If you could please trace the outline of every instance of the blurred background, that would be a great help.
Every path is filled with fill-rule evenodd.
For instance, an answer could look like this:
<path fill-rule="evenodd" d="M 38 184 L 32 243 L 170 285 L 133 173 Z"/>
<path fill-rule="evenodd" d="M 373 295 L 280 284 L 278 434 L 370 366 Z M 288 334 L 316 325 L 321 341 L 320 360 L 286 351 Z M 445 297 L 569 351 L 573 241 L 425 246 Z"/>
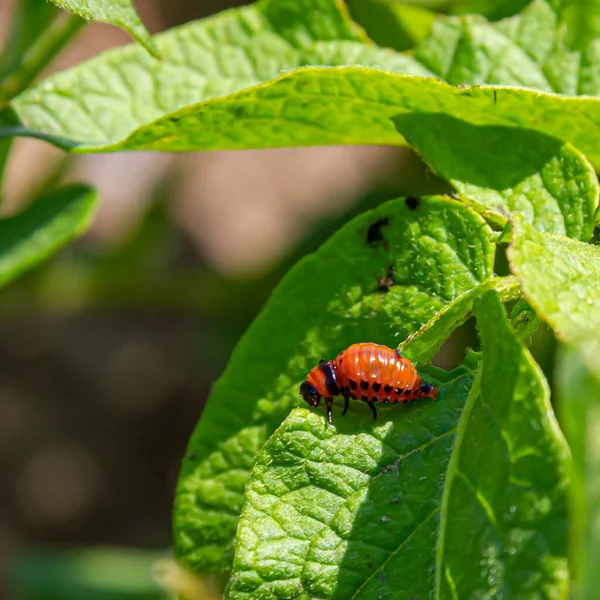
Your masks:
<path fill-rule="evenodd" d="M 402 195 L 432 193 L 446 189 L 410 151 L 401 149 L 342 147 L 177 155 L 142 153 L 73 157 L 35 140 L 16 139 L 1 192 L 3 215 L 15 214 L 45 187 L 78 180 L 98 187 L 102 202 L 93 226 L 86 236 L 3 290 L 0 299 L 0 597 L 45 599 L 96 598 L 164 598 L 150 571 L 156 560 L 169 555 L 172 499 L 181 457 L 214 380 L 219 376 L 236 341 L 265 302 L 274 285 L 297 259 L 313 250 L 350 217 L 385 200 Z M 136 6 L 152 33 L 223 10 L 237 3 L 224 0 L 137 0 Z M 89 24 L 50 67 L 49 72 L 64 69 L 130 39 L 116 27 Z M 15 0 L 0 0 L 0 46 L 9 32 Z M 159 562 L 154 577 L 168 584 L 173 575 L 171 563 Z M 437 363 L 450 365 L 461 357 L 450 348 Z"/>

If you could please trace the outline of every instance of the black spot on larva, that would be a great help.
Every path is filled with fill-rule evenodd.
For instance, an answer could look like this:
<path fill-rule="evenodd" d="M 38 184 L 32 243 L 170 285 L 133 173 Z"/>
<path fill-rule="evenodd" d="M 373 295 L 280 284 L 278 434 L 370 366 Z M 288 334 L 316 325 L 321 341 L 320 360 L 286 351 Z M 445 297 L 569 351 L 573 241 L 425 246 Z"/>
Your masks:
<path fill-rule="evenodd" d="M 367 231 L 366 240 L 368 244 L 373 245 L 380 242 L 383 242 L 385 238 L 384 237 L 382 229 L 385 226 L 389 224 L 389 218 L 385 217 L 376 221 L 370 225 Z"/>
<path fill-rule="evenodd" d="M 369 383 L 367 381 L 363 380 L 360 383 L 360 385 L 361 389 L 367 391 L 369 387 Z"/>
<path fill-rule="evenodd" d="M 402 403 L 406 403 L 409 401 L 406 399 L 402 399 Z"/>
<path fill-rule="evenodd" d="M 389 398 L 385 398 L 383 401 L 384 404 L 389 404 Z M 374 398 L 373 401 L 376 401 L 376 398 Z"/>
<path fill-rule="evenodd" d="M 368 396 L 367 396 L 363 394 L 361 397 L 361 400 L 366 402 L 370 401 L 369 400 Z"/>
<path fill-rule="evenodd" d="M 395 404 L 399 402 L 399 399 L 397 398 L 395 398 L 393 402 Z"/>
<path fill-rule="evenodd" d="M 408 209 L 411 210 L 415 210 L 419 207 L 420 203 L 420 199 L 414 196 L 410 196 L 406 198 L 405 203 Z"/>
<path fill-rule="evenodd" d="M 399 395 L 402 393 L 402 389 L 400 388 L 396 388 L 395 391 L 396 394 Z"/>
<path fill-rule="evenodd" d="M 393 388 L 394 387 L 388 384 L 384 386 L 384 390 L 387 395 L 388 394 L 392 392 Z"/>
<path fill-rule="evenodd" d="M 356 399 L 356 395 L 351 393 L 350 396 L 350 398 L 355 400 Z"/>
<path fill-rule="evenodd" d="M 349 380 L 350 389 L 355 390 L 357 389 L 357 385 L 355 381 L 353 380 Z"/>
<path fill-rule="evenodd" d="M 372 384 L 372 387 L 373 391 L 378 392 L 379 392 L 382 386 L 381 387 L 381 383 L 377 382 L 376 382 Z"/>
<path fill-rule="evenodd" d="M 406 389 L 404 392 L 405 395 L 408 396 L 412 393 L 412 390 L 410 389 Z"/>

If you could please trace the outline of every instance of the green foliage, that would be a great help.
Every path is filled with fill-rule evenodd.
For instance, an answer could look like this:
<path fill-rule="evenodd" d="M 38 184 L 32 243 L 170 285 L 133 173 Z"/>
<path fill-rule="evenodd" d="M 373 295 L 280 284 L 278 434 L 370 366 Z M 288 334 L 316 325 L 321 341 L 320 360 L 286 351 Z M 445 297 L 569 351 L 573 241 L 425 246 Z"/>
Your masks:
<path fill-rule="evenodd" d="M 352 342 L 367 339 L 392 346 L 420 327 L 453 300 L 492 278 L 494 248 L 488 227 L 476 214 L 458 202 L 441 198 L 424 198 L 416 208 L 402 200 L 390 202 L 353 220 L 332 237 L 317 253 L 299 262 L 288 274 L 237 347 L 224 374 L 214 387 L 209 404 L 190 442 L 178 484 L 175 526 L 179 534 L 176 540 L 178 554 L 196 569 L 213 568 L 227 569 L 230 563 L 230 546 L 243 500 L 244 484 L 257 452 L 293 406 L 300 403 L 298 387 L 309 368 L 324 357 L 332 358 Z M 388 292 L 378 289 L 378 282 L 393 264 L 394 284 Z M 460 242 L 468 237 L 468 247 Z"/>
<path fill-rule="evenodd" d="M 174 518 L 175 548 L 178 559 L 199 573 L 219 572 L 229 598 L 467 599 L 471 598 L 566 599 L 571 578 L 576 600 L 595 597 L 599 564 L 596 434 L 600 396 L 600 252 L 597 245 L 600 108 L 600 2 L 487 0 L 396 3 L 384 0 L 326 0 L 264 0 L 150 37 L 128 0 L 62 0 L 55 3 L 84 17 L 118 23 L 144 44 L 115 49 L 33 86 L 29 85 L 81 26 L 82 21 L 23 0 L 0 65 L 0 173 L 16 136 L 34 136 L 76 153 L 130 150 L 183 151 L 370 144 L 409 145 L 454 189 L 454 196 L 395 199 L 353 219 L 289 271 L 236 348 L 192 436 L 178 482 Z M 303 404 L 297 388 L 312 365 L 361 340 L 401 347 L 426 380 L 441 387 L 440 399 L 381 411 L 378 422 L 357 402 L 343 418 L 336 403 L 334 426 Z M 73 186 L 48 194 L 17 216 L 0 221 L 0 283 L 6 282 L 85 229 L 96 201 L 93 190 Z M 542 320 L 565 345 L 558 367 L 557 404 L 573 456 L 573 463 L 553 416 L 546 379 L 526 347 Z M 482 352 L 468 352 L 461 365 L 448 373 L 429 365 L 445 342 L 474 312 Z M 115 287 L 136 279 L 134 260 L 115 270 Z M 517 301 L 508 320 L 502 303 Z"/>
<path fill-rule="evenodd" d="M 12 103 L 22 125 L 4 130 L 5 134 L 34 135 L 81 152 L 140 149 L 170 151 L 258 148 L 305 145 L 348 144 L 403 144 L 390 118 L 398 114 L 427 111 L 458 118 L 474 125 L 504 125 L 537 131 L 574 144 L 596 166 L 600 161 L 595 140 L 600 130 L 600 105 L 596 98 L 570 98 L 534 93 L 521 89 L 458 89 L 442 85 L 434 79 L 417 79 L 392 74 L 436 75 L 454 84 L 522 85 L 544 91 L 563 90 L 549 83 L 544 67 L 561 29 L 557 14 L 543 1 L 534 3 L 526 15 L 517 17 L 502 29 L 476 18 L 476 31 L 467 34 L 481 40 L 483 45 L 460 44 L 469 20 L 442 20 L 411 56 L 370 46 L 332 0 L 303 0 L 294 4 L 263 0 L 256 4 L 193 23 L 156 37 L 156 43 L 163 60 L 158 62 L 136 46 L 111 51 L 78 67 L 49 78 L 41 86 L 27 90 Z M 567 69 L 579 56 L 575 52 L 556 62 L 563 69 L 550 75 L 559 82 L 571 81 L 578 74 Z M 297 70 L 308 65 L 347 67 L 333 70 L 320 68 Z M 130 86 L 128 73 L 137 73 L 138 85 Z M 189 52 L 197 58 L 191 63 L 184 58 Z M 282 71 L 297 71 L 275 79 Z M 479 62 L 493 52 L 488 64 Z M 573 86 L 564 92 L 577 93 Z"/>
<path fill-rule="evenodd" d="M 352 407 L 346 419 L 338 419 L 332 428 L 320 416 L 305 409 L 295 409 L 272 436 L 258 456 L 246 487 L 246 503 L 239 523 L 233 570 L 227 596 L 232 599 L 299 598 L 351 598 L 428 596 L 433 589 L 432 569 L 447 465 L 452 453 L 458 422 L 472 382 L 472 375 L 463 375 L 443 387 L 443 401 L 414 406 L 401 414 L 397 411 L 375 426 L 364 406 Z M 412 577 L 406 577 L 404 568 L 413 573 Z"/>
<path fill-rule="evenodd" d="M 228 598 L 346 598 L 475 597 L 490 592 L 508 598 L 525 593 L 557 598 L 568 584 L 565 550 L 566 532 L 566 475 L 568 452 L 551 414 L 547 385 L 526 349 L 512 332 L 499 299 L 488 292 L 477 304 L 477 315 L 484 348 L 483 369 L 473 385 L 471 375 L 461 375 L 442 386 L 440 400 L 391 414 L 383 423 L 374 425 L 364 411 L 351 410 L 348 417 L 330 428 L 322 418 L 302 408 L 292 412 L 259 453 L 246 486 L 246 502 L 238 528 L 233 572 L 228 589 Z M 485 447 L 486 469 L 480 469 L 480 455 Z"/>

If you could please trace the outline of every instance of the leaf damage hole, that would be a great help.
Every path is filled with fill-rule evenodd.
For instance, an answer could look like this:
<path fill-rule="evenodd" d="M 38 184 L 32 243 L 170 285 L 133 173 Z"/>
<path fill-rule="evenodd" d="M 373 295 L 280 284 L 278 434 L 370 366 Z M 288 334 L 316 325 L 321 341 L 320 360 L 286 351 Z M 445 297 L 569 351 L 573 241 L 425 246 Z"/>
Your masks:
<path fill-rule="evenodd" d="M 388 269 L 384 277 L 379 277 L 377 287 L 379 291 L 388 292 L 395 284 L 395 267 L 392 263 Z"/>
<path fill-rule="evenodd" d="M 419 197 L 412 196 L 408 196 L 405 200 L 406 207 L 410 210 L 415 210 L 419 207 L 421 202 Z"/>
<path fill-rule="evenodd" d="M 388 216 L 383 218 L 379 219 L 370 225 L 367 231 L 366 240 L 369 245 L 373 246 L 378 243 L 384 242 L 385 238 L 383 232 L 383 227 L 389 225 L 389 220 Z"/>

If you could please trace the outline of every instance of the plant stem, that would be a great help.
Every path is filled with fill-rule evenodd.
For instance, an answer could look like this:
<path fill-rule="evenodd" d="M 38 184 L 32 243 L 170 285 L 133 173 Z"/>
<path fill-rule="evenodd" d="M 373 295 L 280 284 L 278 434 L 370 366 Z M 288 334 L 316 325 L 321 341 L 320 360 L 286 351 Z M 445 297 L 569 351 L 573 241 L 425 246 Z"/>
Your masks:
<path fill-rule="evenodd" d="M 0 83 L 0 107 L 9 101 L 25 89 L 43 70 L 73 37 L 86 22 L 79 17 L 69 14 L 61 13 L 54 19 L 50 25 L 39 37 L 24 55 L 17 68 Z"/>

